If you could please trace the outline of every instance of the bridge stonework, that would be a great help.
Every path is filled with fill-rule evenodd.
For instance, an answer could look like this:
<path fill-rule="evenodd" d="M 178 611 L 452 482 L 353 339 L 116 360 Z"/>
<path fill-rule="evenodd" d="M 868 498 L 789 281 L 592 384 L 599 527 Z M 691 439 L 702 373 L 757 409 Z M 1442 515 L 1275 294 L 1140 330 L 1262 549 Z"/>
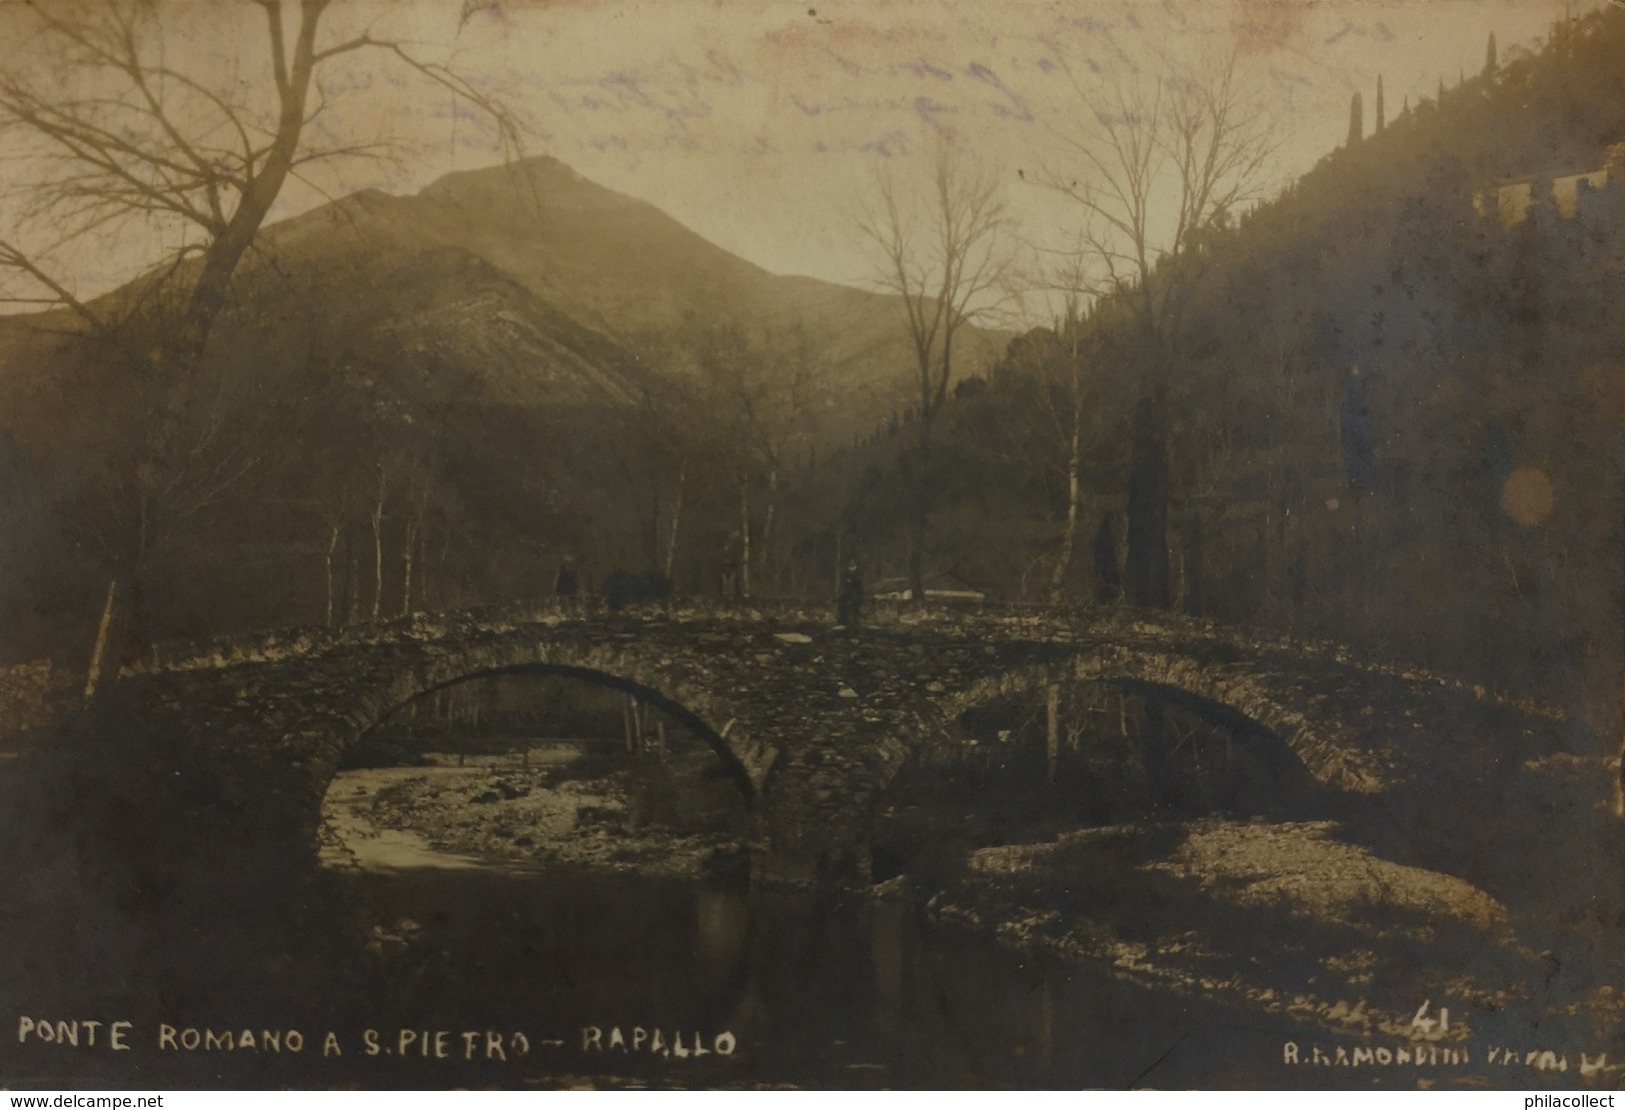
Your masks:
<path fill-rule="evenodd" d="M 1176 691 L 1245 718 L 1280 738 L 1328 793 L 1382 797 L 1385 808 L 1427 825 L 1427 811 L 1444 794 L 1469 805 L 1502 806 L 1527 788 L 1520 775 L 1543 760 L 1575 758 L 1576 735 L 1553 709 L 1511 701 L 1422 672 L 1360 663 L 1335 646 L 1265 641 L 1195 622 L 1142 623 L 1118 614 L 890 614 L 855 636 L 830 627 L 827 613 L 794 609 L 669 609 L 585 618 L 537 609 L 426 618 L 351 631 L 296 633 L 190 651 L 132 678 L 154 726 L 168 734 L 178 773 L 214 775 L 214 792 L 251 824 L 284 829 L 291 845 L 314 846 L 322 797 L 350 745 L 397 706 L 438 687 L 486 675 L 539 670 L 607 681 L 675 714 L 706 740 L 737 779 L 754 812 L 760 874 L 770 878 L 805 879 L 863 871 L 868 836 L 883 790 L 908 761 L 959 742 L 954 723 L 967 708 L 1060 682 L 1124 682 Z"/>

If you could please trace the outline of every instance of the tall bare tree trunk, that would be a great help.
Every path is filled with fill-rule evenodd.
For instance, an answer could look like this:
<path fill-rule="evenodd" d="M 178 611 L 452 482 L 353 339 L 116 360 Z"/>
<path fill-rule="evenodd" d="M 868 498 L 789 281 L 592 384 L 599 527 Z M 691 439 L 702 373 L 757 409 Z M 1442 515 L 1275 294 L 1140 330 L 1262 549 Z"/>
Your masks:
<path fill-rule="evenodd" d="M 412 611 L 412 591 L 416 549 L 423 519 L 426 512 L 427 492 L 419 488 L 415 496 L 411 512 L 406 521 L 402 556 L 403 564 L 403 590 L 401 616 L 409 616 Z"/>
<path fill-rule="evenodd" d="M 354 624 L 358 618 L 360 585 L 359 578 L 359 564 L 352 534 L 347 531 L 346 547 L 348 552 L 348 568 L 346 586 L 346 607 L 345 624 Z"/>
<path fill-rule="evenodd" d="M 401 617 L 410 616 L 414 566 L 413 549 L 415 541 L 414 528 L 409 522 L 407 526 L 407 533 L 403 548 L 402 560 L 403 564 L 403 585 Z"/>
<path fill-rule="evenodd" d="M 778 480 L 778 464 L 775 458 L 770 465 L 768 473 L 768 488 L 764 514 L 764 522 L 759 542 L 762 564 L 760 579 L 771 591 L 775 584 L 771 573 L 774 562 L 772 548 Z"/>
<path fill-rule="evenodd" d="M 1080 407 L 1074 403 L 1067 472 L 1068 490 L 1067 515 L 1060 548 L 1050 581 L 1049 599 L 1052 604 L 1059 604 L 1064 594 L 1064 584 L 1073 556 L 1081 496 L 1081 468 L 1082 422 Z"/>
<path fill-rule="evenodd" d="M 375 568 L 374 594 L 372 603 L 371 618 L 375 623 L 381 616 L 383 584 L 383 557 L 382 524 L 387 493 L 387 472 L 381 464 L 378 468 L 379 478 L 377 497 L 370 516 L 374 542 Z"/>
<path fill-rule="evenodd" d="M 429 600 L 429 580 L 430 562 L 428 552 L 427 529 L 420 536 L 418 543 L 419 589 L 420 604 L 423 610 L 429 611 L 433 608 Z"/>
<path fill-rule="evenodd" d="M 751 595 L 751 575 L 750 571 L 752 555 L 750 510 L 747 484 L 742 475 L 739 482 L 740 527 L 740 557 L 739 576 L 741 596 L 748 599 Z"/>
<path fill-rule="evenodd" d="M 447 574 L 446 568 L 452 534 L 449 525 L 443 535 L 442 546 L 437 559 L 438 581 L 445 578 Z M 441 609 L 455 608 L 455 600 L 452 591 L 442 586 L 440 599 L 438 604 Z"/>
<path fill-rule="evenodd" d="M 665 554 L 662 567 L 664 575 L 669 583 L 673 576 L 675 557 L 681 519 L 686 471 L 686 458 L 680 464 L 678 473 Z"/>
<path fill-rule="evenodd" d="M 114 616 L 117 587 L 117 579 L 110 581 L 87 673 L 87 678 L 84 690 L 84 699 L 88 702 L 94 698 L 101 677 L 110 627 Z"/>
<path fill-rule="evenodd" d="M 326 597 L 324 626 L 330 627 L 334 626 L 335 613 L 334 561 L 343 522 L 335 520 L 331 526 L 329 543 L 326 552 L 324 562 Z"/>
<path fill-rule="evenodd" d="M 875 249 L 876 277 L 897 297 L 905 311 L 919 392 L 917 470 L 909 523 L 908 575 L 913 605 L 924 605 L 924 550 L 932 491 L 930 438 L 933 420 L 945 402 L 951 380 L 956 333 L 992 306 L 983 298 L 993 298 L 1014 264 L 1014 254 L 1006 247 L 1011 226 L 996 178 L 961 173 L 945 151 L 937 160 L 930 196 L 917 213 L 905 202 L 900 204 L 893 178 L 880 178 L 875 204 L 858 225 Z"/>

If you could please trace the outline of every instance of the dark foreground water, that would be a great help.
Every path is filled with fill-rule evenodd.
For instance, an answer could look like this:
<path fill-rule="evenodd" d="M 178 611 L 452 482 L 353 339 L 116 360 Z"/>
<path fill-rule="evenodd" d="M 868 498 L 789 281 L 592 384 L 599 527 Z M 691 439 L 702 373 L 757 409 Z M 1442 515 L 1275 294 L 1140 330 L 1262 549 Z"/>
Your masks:
<path fill-rule="evenodd" d="M 356 872 L 343 876 L 352 918 L 380 924 L 264 956 L 288 967 L 285 983 L 182 962 L 174 974 L 98 994 L 30 988 L 8 1009 L 42 1023 L 97 1019 L 94 1044 L 81 1023 L 78 1046 L 36 1029 L 0 1050 L 0 1080 L 10 1086 L 322 1088 L 665 1087 L 984 1088 L 1257 1086 L 1305 1080 L 1279 1067 L 1284 1031 L 1263 1015 L 1242 1015 L 1116 982 L 1105 967 L 1025 954 L 904 903 L 813 891 L 728 889 L 688 880 L 463 866 Z M 125 1020 L 120 1051 L 108 1047 L 113 1020 Z"/>
<path fill-rule="evenodd" d="M 836 892 L 728 887 L 698 881 L 553 869 L 524 872 L 456 859 L 426 866 L 327 873 L 330 904 L 301 935 L 262 929 L 263 952 L 220 942 L 251 926 L 222 905 L 202 932 L 151 938 L 177 961 L 164 970 L 131 952 L 138 978 L 110 978 L 105 968 L 79 986 L 65 979 L 74 969 L 53 957 L 46 975 L 0 980 L 0 1004 L 12 1017 L 59 1023 L 50 1036 L 13 1027 L 0 1050 L 0 1083 L 12 1086 L 409 1088 L 567 1086 L 906 1088 L 1413 1086 L 1417 1083 L 1570 1086 L 1579 1076 L 1483 1070 L 1486 1044 L 1564 1045 L 1553 1039 L 1479 1040 L 1471 1069 L 1284 1067 L 1283 1043 L 1332 1047 L 1343 1042 L 1272 1015 L 1120 982 L 1103 963 L 1065 960 L 1015 950 L 989 935 L 936 919 L 917 905 Z M 63 1044 L 66 1022 L 99 1021 L 94 1037 L 81 1023 L 78 1044 Z M 122 1048 L 111 1048 L 112 1021 L 123 1021 Z M 1593 1038 L 1575 1044 L 1592 1052 L 1611 1046 Z"/>
<path fill-rule="evenodd" d="M 358 828 L 374 847 L 366 867 L 306 874 L 238 869 L 216 883 L 189 863 L 74 902 L 41 895 L 25 917 L 0 907 L 0 935 L 28 942 L 0 953 L 0 1085 L 21 1087 L 270 1088 L 407 1088 L 559 1086 L 976 1088 L 1276 1085 L 1286 1080 L 1279 1063 L 1284 1031 L 1274 1019 L 1121 984 L 1106 967 L 1023 954 L 987 935 L 941 921 L 915 904 L 835 891 L 768 889 L 560 867 L 526 871 L 437 852 L 419 838 Z M 76 879 L 66 860 L 35 877 L 67 893 Z"/>
<path fill-rule="evenodd" d="M 1240 1080 L 1239 1071 L 1268 1071 L 1280 1048 L 1270 1035 L 1116 982 L 1103 969 L 1025 955 L 900 903 L 804 892 L 747 892 L 677 880 L 475 870 L 410 870 L 357 877 L 372 912 L 406 943 L 385 940 L 376 998 L 377 1074 L 404 1082 L 546 1082 L 569 1076 L 681 1086 L 755 1085 L 969 1087 L 1184 1085 Z M 489 1050 L 490 1031 L 497 1033 L 502 1052 Z"/>
<path fill-rule="evenodd" d="M 87 937 L 97 966 L 75 976 L 73 962 L 55 954 L 0 993 L 13 1021 L 52 1027 L 9 1030 L 0 1058 L 0 1080 L 14 1086 L 409 1088 L 567 1086 L 898 1088 L 1215 1087 L 1295 1085 L 1315 1077 L 1281 1068 L 1281 1044 L 1295 1033 L 1280 1019 L 1122 983 L 1105 966 L 1018 951 L 988 934 L 941 920 L 916 904 L 836 891 L 773 889 L 557 867 L 529 871 L 436 851 L 415 834 L 357 828 L 364 867 L 325 871 L 296 931 L 244 918 L 227 897 L 203 915 L 202 926 L 172 927 L 161 903 L 145 930 L 95 924 Z M 110 1046 L 113 1021 L 125 1021 L 120 1048 Z M 79 1044 L 64 1041 L 74 1022 Z"/>

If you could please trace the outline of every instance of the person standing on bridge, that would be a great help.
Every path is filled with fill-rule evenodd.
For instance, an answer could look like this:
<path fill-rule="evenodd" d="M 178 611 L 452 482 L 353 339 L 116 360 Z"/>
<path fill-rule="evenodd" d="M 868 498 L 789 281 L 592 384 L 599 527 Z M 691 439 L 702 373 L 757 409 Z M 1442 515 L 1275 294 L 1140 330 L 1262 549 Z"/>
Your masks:
<path fill-rule="evenodd" d="M 847 562 L 842 577 L 837 600 L 837 610 L 838 622 L 849 633 L 856 633 L 859 629 L 863 596 L 862 573 L 856 557 L 850 557 Z"/>

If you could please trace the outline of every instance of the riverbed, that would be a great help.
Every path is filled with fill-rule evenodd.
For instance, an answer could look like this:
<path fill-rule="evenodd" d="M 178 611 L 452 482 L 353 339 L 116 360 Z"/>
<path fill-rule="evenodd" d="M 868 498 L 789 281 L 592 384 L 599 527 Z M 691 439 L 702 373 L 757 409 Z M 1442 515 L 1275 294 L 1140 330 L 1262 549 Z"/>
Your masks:
<path fill-rule="evenodd" d="M 554 744 L 519 755 L 488 756 L 465 760 L 441 754 L 425 765 L 347 770 L 336 777 L 323 802 L 322 860 L 326 865 L 374 870 L 463 869 L 484 862 L 522 870 L 567 865 L 602 871 L 696 878 L 724 862 L 741 858 L 742 846 L 723 829 L 681 830 L 643 820 L 625 772 L 569 777 L 568 771 L 583 760 L 578 746 Z"/>
<path fill-rule="evenodd" d="M 1527 959 L 1494 901 L 1449 876 L 1393 865 L 1338 840 L 1331 823 L 1215 821 L 1072 833 L 1051 843 L 979 851 L 958 886 L 926 900 L 900 880 L 867 891 L 762 889 L 696 867 L 718 844 L 627 825 L 627 800 L 610 779 L 552 779 L 544 756 L 529 759 L 345 772 L 328 793 L 326 862 L 350 885 L 368 922 L 369 1014 L 379 1045 L 407 1055 L 472 1030 L 524 1031 L 529 1051 L 519 1059 L 400 1058 L 391 1074 L 403 1083 L 872 1087 L 1004 1087 L 1469 1085 L 1482 1080 L 1486 1036 L 1517 1037 L 1545 1008 L 1517 989 Z M 1425 1038 L 1431 1048 L 1477 1051 L 1476 1066 L 1349 1071 L 1288 1065 L 1285 1046 L 1343 1048 L 1413 1049 L 1415 1007 L 1437 997 L 1457 1006 L 1451 1028 Z M 1497 1075 L 1497 1084 L 1550 1084 L 1528 1069 Z M 1558 1046 L 1602 1046 L 1586 1035 Z"/>
<path fill-rule="evenodd" d="M 909 903 L 854 893 L 750 889 L 748 885 L 623 867 L 596 850 L 566 861 L 557 851 L 517 858 L 450 849 L 440 835 L 378 825 L 376 798 L 405 785 L 417 799 L 482 792 L 494 776 L 510 781 L 525 768 L 486 765 L 346 771 L 329 791 L 327 863 L 347 876 L 372 920 L 368 948 L 388 988 L 374 1002 L 383 1047 L 403 1029 L 440 1030 L 525 1030 L 532 1047 L 524 1061 L 403 1059 L 395 1066 L 424 1081 L 753 1086 L 1124 1086 L 1151 1081 L 1215 1083 L 1213 1068 L 1272 1068 L 1272 1049 L 1167 1056 L 1211 1020 L 1212 1008 L 1186 998 L 1168 1005 L 1097 967 L 1015 949 Z M 531 803 L 538 813 L 606 802 L 601 793 L 570 793 Z M 691 1054 L 696 1043 L 711 1047 L 705 1057 Z M 687 1056 L 673 1052 L 680 1033 Z"/>

